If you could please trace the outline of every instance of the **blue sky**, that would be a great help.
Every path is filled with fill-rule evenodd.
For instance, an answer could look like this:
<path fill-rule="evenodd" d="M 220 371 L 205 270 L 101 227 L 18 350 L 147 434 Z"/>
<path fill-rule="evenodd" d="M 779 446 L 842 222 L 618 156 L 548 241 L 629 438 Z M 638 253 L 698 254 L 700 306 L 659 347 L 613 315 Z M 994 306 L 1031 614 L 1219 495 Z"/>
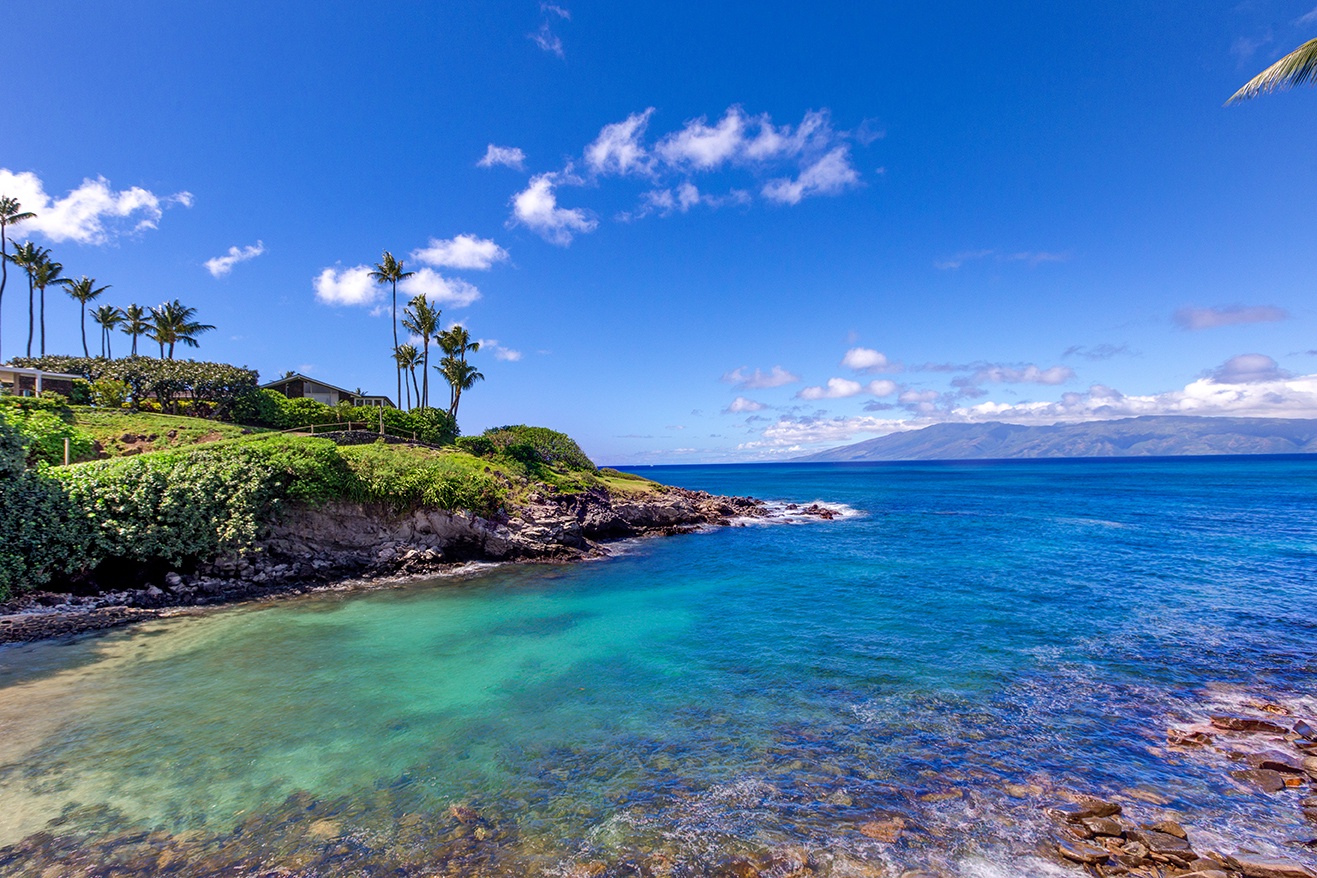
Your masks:
<path fill-rule="evenodd" d="M 7 41 L 34 56 L 6 70 L 6 124 L 0 128 L 0 184 L 43 215 L 26 230 L 72 273 L 111 284 L 110 304 L 184 299 L 217 327 L 195 355 L 253 366 L 268 379 L 295 368 L 346 387 L 393 394 L 386 301 L 357 271 L 388 249 L 426 274 L 416 284 L 487 345 L 474 359 L 488 379 L 462 398 L 463 432 L 516 421 L 567 430 L 601 463 L 772 460 L 938 421 L 1000 419 L 1026 423 L 1173 412 L 1317 417 L 1312 205 L 1317 201 L 1317 92 L 1304 88 L 1223 109 L 1222 102 L 1258 70 L 1317 32 L 1317 1 L 1046 3 L 698 4 L 570 2 L 236 4 L 90 4 L 47 0 L 10 22 Z M 19 354 L 26 335 L 26 289 L 11 276 L 3 307 L 3 356 Z M 58 292 L 48 304 L 49 349 L 77 350 L 76 305 Z"/>

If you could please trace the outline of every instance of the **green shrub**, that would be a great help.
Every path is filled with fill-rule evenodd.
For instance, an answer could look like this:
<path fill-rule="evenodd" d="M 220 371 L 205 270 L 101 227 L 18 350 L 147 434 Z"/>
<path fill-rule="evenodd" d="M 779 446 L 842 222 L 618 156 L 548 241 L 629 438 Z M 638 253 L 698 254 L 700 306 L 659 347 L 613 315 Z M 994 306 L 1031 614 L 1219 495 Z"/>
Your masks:
<path fill-rule="evenodd" d="M 130 389 L 126 382 L 111 378 L 101 378 L 91 384 L 91 402 L 98 407 L 116 409 L 121 408 L 127 400 Z"/>
<path fill-rule="evenodd" d="M 545 428 L 519 425 L 487 429 L 483 435 L 503 454 L 514 460 L 531 465 L 541 463 L 563 469 L 596 472 L 597 468 L 572 439 L 563 433 Z"/>
<path fill-rule="evenodd" d="M 78 507 L 64 491 L 59 482 L 40 472 L 27 472 L 15 477 L 0 479 L 0 600 L 48 583 L 54 575 L 81 571 L 91 566 L 91 556 L 88 551 L 92 538 L 91 520 L 85 510 Z"/>
<path fill-rule="evenodd" d="M 68 398 L 70 404 L 77 405 L 89 405 L 92 401 L 92 383 L 84 379 L 80 378 L 73 381 L 71 391 Z"/>
<path fill-rule="evenodd" d="M 104 378 L 125 382 L 129 388 L 129 396 L 137 407 L 153 398 L 161 407 L 177 411 L 181 397 L 202 401 L 214 407 L 217 417 L 227 418 L 232 407 L 242 398 L 257 388 L 257 373 L 252 370 L 227 364 L 186 360 L 165 360 L 142 356 L 114 359 L 95 357 L 48 356 L 35 358 L 15 358 L 11 363 L 21 366 L 78 375 L 93 383 Z"/>
<path fill-rule="evenodd" d="M 369 445 L 345 447 L 340 449 L 357 479 L 349 499 L 385 504 L 397 512 L 419 506 L 450 510 L 465 510 L 487 517 L 496 513 L 504 503 L 504 494 L 498 482 L 467 458 L 446 452 L 423 449 L 405 449 L 379 442 Z"/>
<path fill-rule="evenodd" d="M 455 443 L 458 448 L 473 456 L 485 458 L 494 456 L 498 449 L 492 441 L 484 436 L 474 436 L 457 438 Z"/>
<path fill-rule="evenodd" d="M 27 440 L 16 426 L 11 425 L 4 414 L 4 410 L 0 408 L 0 481 L 20 477 L 26 468 L 27 450 Z"/>
<path fill-rule="evenodd" d="M 62 395 L 45 396 L 39 397 L 19 397 L 7 396 L 0 400 L 0 411 L 23 436 L 30 464 L 62 465 L 64 458 L 64 439 L 70 440 L 70 461 L 88 460 L 94 456 L 94 441 L 92 437 L 72 424 L 73 416 Z"/>

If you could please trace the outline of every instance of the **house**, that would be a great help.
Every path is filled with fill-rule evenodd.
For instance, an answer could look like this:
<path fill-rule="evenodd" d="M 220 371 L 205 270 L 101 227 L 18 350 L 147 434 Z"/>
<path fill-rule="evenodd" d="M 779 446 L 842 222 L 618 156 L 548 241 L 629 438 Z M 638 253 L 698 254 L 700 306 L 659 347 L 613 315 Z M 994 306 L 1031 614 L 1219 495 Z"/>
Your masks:
<path fill-rule="evenodd" d="M 294 372 L 275 381 L 264 384 L 261 388 L 273 390 L 289 398 L 307 398 L 329 405 L 349 404 L 356 406 L 396 408 L 391 399 L 382 395 L 361 394 Z"/>
<path fill-rule="evenodd" d="M 39 370 L 39 369 L 0 365 L 0 389 L 7 393 L 22 396 L 35 396 L 46 390 L 53 391 L 67 396 L 71 394 L 74 380 L 78 380 L 83 376 Z"/>

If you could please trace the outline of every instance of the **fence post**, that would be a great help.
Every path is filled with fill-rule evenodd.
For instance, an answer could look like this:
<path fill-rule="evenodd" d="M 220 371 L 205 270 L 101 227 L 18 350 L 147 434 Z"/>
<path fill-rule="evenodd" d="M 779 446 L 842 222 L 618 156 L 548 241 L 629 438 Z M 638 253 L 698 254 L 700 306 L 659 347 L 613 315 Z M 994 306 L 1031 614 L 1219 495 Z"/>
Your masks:
<path fill-rule="evenodd" d="M 64 465 L 66 466 L 70 464 L 70 439 L 66 437 L 63 441 L 64 451 Z"/>
<path fill-rule="evenodd" d="M 379 435 L 383 436 L 384 434 L 383 406 L 379 406 Z"/>

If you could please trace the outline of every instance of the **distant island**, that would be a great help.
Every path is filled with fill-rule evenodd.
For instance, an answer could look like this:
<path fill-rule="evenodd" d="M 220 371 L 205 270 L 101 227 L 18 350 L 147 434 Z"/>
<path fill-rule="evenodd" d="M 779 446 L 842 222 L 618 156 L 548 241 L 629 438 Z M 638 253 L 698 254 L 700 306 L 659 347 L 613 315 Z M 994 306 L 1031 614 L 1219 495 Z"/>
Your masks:
<path fill-rule="evenodd" d="M 1145 416 L 1115 420 L 1041 426 L 1029 426 L 999 422 L 935 424 L 921 429 L 897 433 L 797 458 L 801 461 L 815 462 L 1126 457 L 1317 453 L 1317 419 L 1247 418 L 1172 416 Z"/>

